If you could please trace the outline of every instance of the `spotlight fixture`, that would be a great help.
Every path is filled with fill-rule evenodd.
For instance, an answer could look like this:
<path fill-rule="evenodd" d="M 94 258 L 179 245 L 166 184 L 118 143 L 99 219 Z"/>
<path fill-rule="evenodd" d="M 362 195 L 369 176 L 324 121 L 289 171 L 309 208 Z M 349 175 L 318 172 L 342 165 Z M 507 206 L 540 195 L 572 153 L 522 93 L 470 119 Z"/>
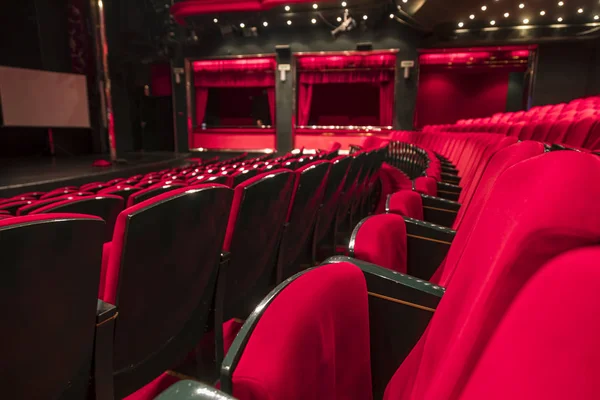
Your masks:
<path fill-rule="evenodd" d="M 458 25 L 459 28 L 461 28 L 465 25 L 464 24 L 463 22 L 459 22 Z"/>
<path fill-rule="evenodd" d="M 505 14 L 504 12 L 504 17 L 507 18 L 511 15 L 507 12 Z"/>
<path fill-rule="evenodd" d="M 595 20 L 599 20 L 600 19 L 600 15 L 594 15 L 593 19 Z"/>
<path fill-rule="evenodd" d="M 268 22 L 266 21 L 264 21 L 263 24 L 264 27 L 267 27 L 268 26 Z"/>
<path fill-rule="evenodd" d="M 468 17 L 472 20 L 476 17 L 474 16 L 476 15 L 472 14 Z"/>
<path fill-rule="evenodd" d="M 317 21 L 314 17 L 312 20 L 311 18 L 311 23 L 314 24 L 316 24 Z"/>
<path fill-rule="evenodd" d="M 337 22 L 342 22 L 342 18 L 341 17 L 337 17 Z"/>
<path fill-rule="evenodd" d="M 523 24 L 528 24 L 529 23 L 529 19 L 525 18 L 524 20 L 523 18 Z"/>
<path fill-rule="evenodd" d="M 341 4 L 342 7 L 346 7 L 347 6 L 347 2 L 343 1 Z"/>
<path fill-rule="evenodd" d="M 407 0 L 401 0 L 404 2 L 402 3 L 406 3 L 409 1 Z"/>
<path fill-rule="evenodd" d="M 390 14 L 389 17 L 391 19 L 395 18 L 394 17 L 394 14 Z"/>
<path fill-rule="evenodd" d="M 314 8 L 312 9 L 316 9 L 314 10 L 318 9 L 318 4 L 314 3 L 312 7 Z"/>
<path fill-rule="evenodd" d="M 368 16 L 367 15 L 363 15 L 363 20 L 367 20 L 368 18 Z"/>
<path fill-rule="evenodd" d="M 487 5 L 486 7 L 485 5 L 481 7 L 481 9 L 482 11 L 486 11 L 487 9 Z"/>
<path fill-rule="evenodd" d="M 563 1 L 559 1 L 558 4 L 559 8 L 560 7 L 564 6 L 564 2 Z"/>
<path fill-rule="evenodd" d="M 540 15 L 543 16 L 547 13 L 543 10 L 541 12 L 540 10 Z"/>
<path fill-rule="evenodd" d="M 216 18 L 214 18 L 213 21 L 214 23 L 218 23 L 218 19 Z"/>
<path fill-rule="evenodd" d="M 583 8 L 580 8 L 576 11 L 581 14 L 581 12 L 582 14 L 584 10 L 583 9 Z"/>
<path fill-rule="evenodd" d="M 525 5 L 524 3 L 520 3 L 519 6 L 520 9 L 522 9 L 526 6 Z"/>
<path fill-rule="evenodd" d="M 286 22 L 288 26 L 292 24 L 292 21 L 291 20 L 287 20 L 287 22 Z"/>
<path fill-rule="evenodd" d="M 291 8 L 290 7 L 289 5 L 286 5 L 284 9 L 285 9 L 286 12 L 289 12 Z"/>
<path fill-rule="evenodd" d="M 240 23 L 239 27 L 240 25 L 240 28 L 245 28 L 245 24 L 244 23 Z"/>
<path fill-rule="evenodd" d="M 495 20 L 491 20 L 490 22 L 490 26 L 491 24 L 492 26 L 496 24 L 496 21 Z"/>
<path fill-rule="evenodd" d="M 557 20 L 558 22 L 562 22 L 563 20 L 563 18 L 562 17 L 558 17 Z"/>

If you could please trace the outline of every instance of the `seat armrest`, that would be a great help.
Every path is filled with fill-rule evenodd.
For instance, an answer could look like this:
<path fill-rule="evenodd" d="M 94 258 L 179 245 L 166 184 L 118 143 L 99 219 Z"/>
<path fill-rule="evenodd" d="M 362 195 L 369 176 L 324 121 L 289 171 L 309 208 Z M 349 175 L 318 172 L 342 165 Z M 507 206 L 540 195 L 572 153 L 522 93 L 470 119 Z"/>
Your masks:
<path fill-rule="evenodd" d="M 449 249 L 457 232 L 449 228 L 410 218 L 404 217 L 406 225 L 408 254 L 407 261 L 407 272 L 411 275 L 423 279 L 430 279 L 441 264 L 446 256 Z"/>
<path fill-rule="evenodd" d="M 184 380 L 176 383 L 160 394 L 155 400 L 234 400 L 234 398 L 206 384 L 200 382 L 188 380 Z"/>
<path fill-rule="evenodd" d="M 443 182 L 456 185 L 459 185 L 461 181 L 461 178 L 454 173 L 442 172 L 441 174 L 441 178 Z"/>
<path fill-rule="evenodd" d="M 424 218 L 425 221 L 438 225 L 448 227 L 452 227 L 454 221 L 461 206 L 458 202 L 438 197 L 421 194 Z"/>
<path fill-rule="evenodd" d="M 115 320 L 118 315 L 117 308 L 113 305 L 98 299 L 96 319 L 96 329 L 95 333 L 93 373 L 94 389 L 95 396 L 97 400 L 114 400 L 113 372 L 113 343 Z"/>
<path fill-rule="evenodd" d="M 343 256 L 336 256 L 328 259 L 323 263 L 328 264 L 340 262 L 349 262 L 359 267 L 365 276 L 369 298 L 369 310 L 370 340 L 373 388 L 374 398 L 382 398 L 387 384 L 395 372 L 414 347 L 425 330 L 446 289 L 428 282 L 363 261 Z"/>

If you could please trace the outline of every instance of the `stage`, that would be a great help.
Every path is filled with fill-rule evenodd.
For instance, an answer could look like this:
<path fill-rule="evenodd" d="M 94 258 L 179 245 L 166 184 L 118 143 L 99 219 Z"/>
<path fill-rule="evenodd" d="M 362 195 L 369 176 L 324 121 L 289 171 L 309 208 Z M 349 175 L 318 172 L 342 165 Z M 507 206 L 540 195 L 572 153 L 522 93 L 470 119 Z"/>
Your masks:
<path fill-rule="evenodd" d="M 32 157 L 16 159 L 0 159 L 0 198 L 8 198 L 25 192 L 36 191 L 45 191 L 64 186 L 79 186 L 85 183 L 97 181 L 107 181 L 112 179 L 151 172 L 184 164 L 190 156 L 187 152 L 178 154 L 170 152 L 151 152 L 147 153 L 126 153 L 118 156 L 128 162 L 119 163 L 109 167 L 95 167 L 91 164 L 96 160 L 103 158 L 98 155 L 63 157 Z M 202 157 L 209 157 L 206 153 Z"/>

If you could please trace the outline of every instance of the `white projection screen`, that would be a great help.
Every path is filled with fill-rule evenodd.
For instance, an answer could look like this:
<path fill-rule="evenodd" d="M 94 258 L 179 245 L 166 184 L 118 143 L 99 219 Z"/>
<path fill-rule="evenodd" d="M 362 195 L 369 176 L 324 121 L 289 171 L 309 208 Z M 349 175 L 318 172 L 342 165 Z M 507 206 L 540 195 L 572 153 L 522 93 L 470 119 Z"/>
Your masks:
<path fill-rule="evenodd" d="M 0 66 L 0 103 L 3 126 L 12 127 L 72 128 L 89 128 L 90 124 L 87 89 L 86 77 L 82 75 Z"/>

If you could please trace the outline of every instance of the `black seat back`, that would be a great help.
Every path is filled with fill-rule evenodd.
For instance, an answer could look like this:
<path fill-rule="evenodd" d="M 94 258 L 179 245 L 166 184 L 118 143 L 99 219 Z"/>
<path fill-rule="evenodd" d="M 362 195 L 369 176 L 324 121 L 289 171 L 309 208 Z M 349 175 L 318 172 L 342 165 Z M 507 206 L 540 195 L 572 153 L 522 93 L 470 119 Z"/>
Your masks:
<path fill-rule="evenodd" d="M 190 189 L 186 188 L 163 194 L 123 211 L 117 220 L 107 275 L 116 277 L 117 281 L 106 281 L 106 285 L 117 289 L 112 295 L 105 292 L 105 301 L 114 301 L 119 311 L 114 338 L 114 377 L 116 397 L 121 399 L 150 382 L 166 370 L 173 367 L 195 348 L 204 333 L 213 300 L 222 246 L 225 235 L 233 194 L 231 189 L 218 185 L 206 185 Z"/>
<path fill-rule="evenodd" d="M 2 267 L 0 271 L 0 303 L 5 323 L 0 331 L 0 385 L 3 399 L 86 399 L 91 371 L 96 317 L 97 295 L 100 276 L 101 255 L 105 223 L 100 218 L 62 214 L 17 217 L 0 221 L 0 252 L 2 256 Z"/>

